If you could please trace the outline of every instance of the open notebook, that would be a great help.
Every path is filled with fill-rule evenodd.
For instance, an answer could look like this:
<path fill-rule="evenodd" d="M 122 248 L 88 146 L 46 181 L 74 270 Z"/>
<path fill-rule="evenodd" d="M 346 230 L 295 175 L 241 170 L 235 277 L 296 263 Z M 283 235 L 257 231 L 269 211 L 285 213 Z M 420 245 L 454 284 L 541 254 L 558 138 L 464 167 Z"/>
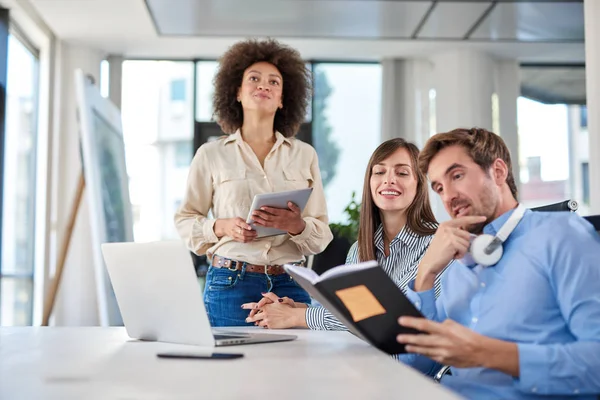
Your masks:
<path fill-rule="evenodd" d="M 313 271 L 306 268 L 292 265 L 284 265 L 285 270 L 316 300 L 333 314 L 353 333 L 388 354 L 399 354 L 405 352 L 404 346 L 396 341 L 396 336 L 401 333 L 419 333 L 414 330 L 400 326 L 397 321 L 400 316 L 409 316 L 422 317 L 422 315 L 396 285 L 375 260 L 362 263 L 338 266 L 327 271 L 320 276 Z"/>

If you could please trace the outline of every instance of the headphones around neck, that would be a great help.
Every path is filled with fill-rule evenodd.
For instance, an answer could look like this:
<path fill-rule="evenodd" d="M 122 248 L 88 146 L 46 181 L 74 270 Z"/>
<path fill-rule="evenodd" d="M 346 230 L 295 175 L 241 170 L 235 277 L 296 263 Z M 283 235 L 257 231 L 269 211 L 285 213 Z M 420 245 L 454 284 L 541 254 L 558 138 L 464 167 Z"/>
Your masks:
<path fill-rule="evenodd" d="M 469 251 L 474 261 L 478 264 L 484 267 L 494 265 L 499 262 L 503 254 L 503 244 L 521 220 L 527 208 L 521 204 L 519 204 L 508 219 L 498 231 L 495 236 L 488 234 L 483 234 L 476 237 L 472 242 L 470 246 Z"/>

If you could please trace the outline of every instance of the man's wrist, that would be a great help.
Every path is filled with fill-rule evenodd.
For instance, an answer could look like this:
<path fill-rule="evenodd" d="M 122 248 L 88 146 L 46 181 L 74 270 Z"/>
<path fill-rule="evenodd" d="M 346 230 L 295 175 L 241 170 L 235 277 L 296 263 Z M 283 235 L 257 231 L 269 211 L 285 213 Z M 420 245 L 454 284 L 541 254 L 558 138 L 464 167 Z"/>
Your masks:
<path fill-rule="evenodd" d="M 478 344 L 477 356 L 479 366 L 484 368 L 497 370 L 510 375 L 516 378 L 519 377 L 519 360 L 518 347 L 516 343 L 509 342 L 483 336 Z"/>
<path fill-rule="evenodd" d="M 414 290 L 417 292 L 421 292 L 429 290 L 433 288 L 435 283 L 436 274 L 434 274 L 428 271 L 422 271 L 420 267 L 419 268 L 416 278 L 415 277 Z"/>

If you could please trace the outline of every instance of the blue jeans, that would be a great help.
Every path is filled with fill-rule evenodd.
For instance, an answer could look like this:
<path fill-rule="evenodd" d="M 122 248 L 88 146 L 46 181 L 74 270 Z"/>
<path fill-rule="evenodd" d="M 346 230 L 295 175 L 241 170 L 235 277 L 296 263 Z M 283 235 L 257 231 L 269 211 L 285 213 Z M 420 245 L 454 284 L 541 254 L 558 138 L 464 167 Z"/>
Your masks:
<path fill-rule="evenodd" d="M 267 275 L 262 273 L 246 272 L 245 266 L 240 270 L 232 270 L 225 268 L 216 268 L 211 266 L 207 272 L 204 293 L 204 302 L 211 326 L 215 327 L 228 326 L 237 326 L 254 325 L 245 322 L 250 310 L 241 309 L 242 304 L 252 302 L 258 302 L 262 297 L 261 293 L 272 292 L 281 297 L 289 297 L 296 302 L 307 303 L 311 301 L 309 294 L 294 281 L 289 274 L 273 275 Z"/>

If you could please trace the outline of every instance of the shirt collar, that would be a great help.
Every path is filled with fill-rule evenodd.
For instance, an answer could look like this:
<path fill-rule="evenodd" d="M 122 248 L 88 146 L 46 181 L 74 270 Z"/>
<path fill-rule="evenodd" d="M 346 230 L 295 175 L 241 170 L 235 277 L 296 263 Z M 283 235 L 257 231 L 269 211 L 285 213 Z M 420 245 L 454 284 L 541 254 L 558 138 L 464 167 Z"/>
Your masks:
<path fill-rule="evenodd" d="M 405 225 L 392 241 L 391 240 L 390 247 L 394 247 L 398 241 L 402 242 L 406 246 L 410 248 L 417 246 L 419 240 L 414 240 L 420 238 L 420 236 L 413 232 L 408 226 L 406 223 Z M 384 252 L 384 239 L 383 224 L 380 224 L 377 229 L 374 235 L 374 244 L 380 251 Z"/>
<path fill-rule="evenodd" d="M 233 142 L 238 142 L 244 140 L 242 139 L 241 130 L 237 129 L 234 133 L 227 136 L 224 143 L 227 144 Z M 275 146 L 277 146 L 282 143 L 287 143 L 285 144 L 291 145 L 291 141 L 290 138 L 286 138 L 284 135 L 277 131 L 275 133 L 276 139 Z"/>
<path fill-rule="evenodd" d="M 233 133 L 234 134 L 229 134 L 225 139 L 224 143 L 226 144 L 240 140 L 242 140 L 240 128 Z"/>
<path fill-rule="evenodd" d="M 496 235 L 499 230 L 506 222 L 514 212 L 516 208 L 514 208 L 501 215 L 497 218 L 491 222 L 484 226 L 483 231 L 484 234 Z"/>

